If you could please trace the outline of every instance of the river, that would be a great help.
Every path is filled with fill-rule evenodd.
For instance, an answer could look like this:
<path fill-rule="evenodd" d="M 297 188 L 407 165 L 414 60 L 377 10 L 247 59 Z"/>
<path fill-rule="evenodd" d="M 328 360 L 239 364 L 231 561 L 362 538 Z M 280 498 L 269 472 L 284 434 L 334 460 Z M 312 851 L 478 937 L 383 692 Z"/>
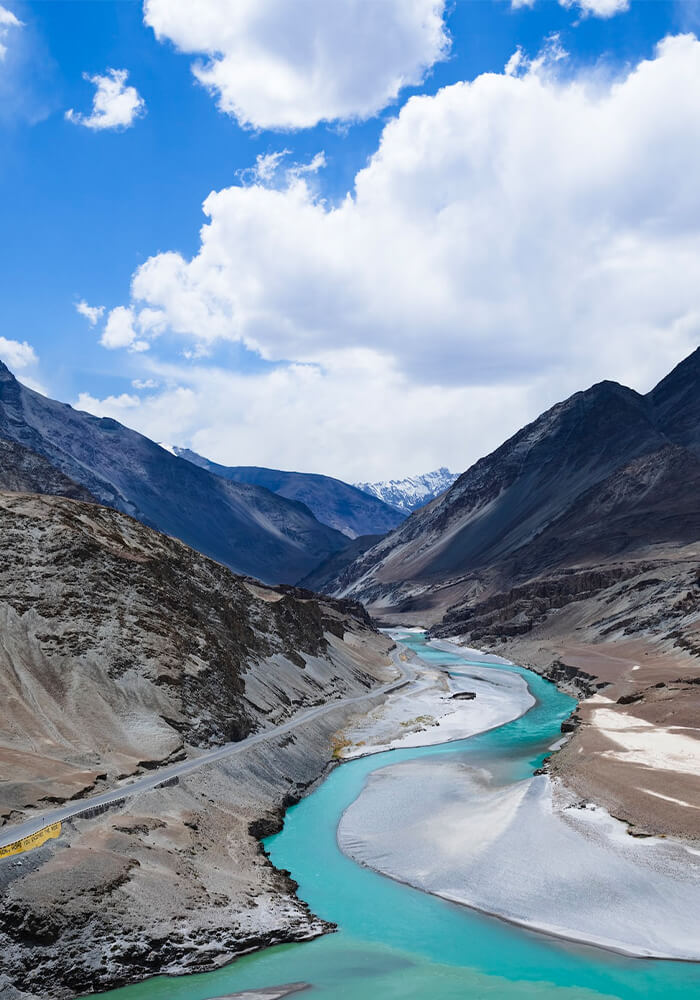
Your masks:
<path fill-rule="evenodd" d="M 105 994 L 112 1000 L 201 1000 L 246 989 L 302 980 L 314 986 L 306 995 L 325 1000 L 454 1000 L 473 997 L 482 1000 L 580 1000 L 598 998 L 677 1000 L 700 997 L 700 964 L 627 958 L 605 950 L 572 944 L 519 928 L 395 882 L 351 861 L 337 848 L 337 827 L 344 810 L 358 797 L 369 774 L 387 765 L 431 755 L 488 769 L 499 783 L 515 782 L 530 775 L 559 734 L 561 721 L 572 712 L 574 701 L 539 676 L 521 667 L 497 665 L 494 669 L 515 671 L 524 677 L 537 703 L 521 718 L 484 734 L 438 746 L 391 751 L 350 761 L 335 769 L 315 792 L 287 811 L 283 830 L 265 842 L 274 865 L 290 870 L 313 912 L 339 925 L 339 932 L 305 943 L 278 946 L 243 958 L 216 972 L 179 978 L 159 977 Z M 410 635 L 400 641 L 432 664 L 442 664 L 453 674 L 475 661 L 428 647 L 422 635 Z"/>

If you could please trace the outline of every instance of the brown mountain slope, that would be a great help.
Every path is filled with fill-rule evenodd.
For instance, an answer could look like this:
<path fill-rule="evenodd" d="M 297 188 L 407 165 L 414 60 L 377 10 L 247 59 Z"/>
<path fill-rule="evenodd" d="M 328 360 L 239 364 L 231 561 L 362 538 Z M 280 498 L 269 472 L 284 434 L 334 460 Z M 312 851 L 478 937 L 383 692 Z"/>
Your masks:
<path fill-rule="evenodd" d="M 0 493 L 0 531 L 3 541 L 0 565 L 0 620 L 4 640 L 0 649 L 0 695 L 5 721 L 0 738 L 3 779 L 0 783 L 0 813 L 7 815 L 30 804 L 76 795 L 97 780 L 108 784 L 140 767 L 242 736 L 291 714 L 297 707 L 370 685 L 374 678 L 357 672 L 360 662 L 341 641 L 346 629 L 361 638 L 372 636 L 361 616 L 332 600 L 321 602 L 236 577 L 223 566 L 111 509 L 53 497 Z"/>
<path fill-rule="evenodd" d="M 232 573 L 220 564 L 112 509 L 56 497 L 0 492 L 0 705 L 0 814 L 10 822 L 35 814 L 56 801 L 81 797 L 93 787 L 124 786 L 125 798 L 99 815 L 65 821 L 59 839 L 23 855 L 0 860 L 0 995 L 45 1000 L 92 993 L 151 975 L 208 969 L 263 945 L 313 937 L 327 928 L 295 895 L 295 884 L 263 856 L 257 837 L 278 827 L 285 807 L 324 774 L 332 757 L 334 735 L 358 709 L 339 700 L 342 695 L 364 694 L 397 675 L 386 654 L 392 644 L 370 627 L 362 608 L 289 587 L 271 588 Z M 336 702 L 339 707 L 237 755 L 209 763 L 162 786 L 131 794 L 125 777 L 255 731 L 270 729 L 303 707 Z"/>

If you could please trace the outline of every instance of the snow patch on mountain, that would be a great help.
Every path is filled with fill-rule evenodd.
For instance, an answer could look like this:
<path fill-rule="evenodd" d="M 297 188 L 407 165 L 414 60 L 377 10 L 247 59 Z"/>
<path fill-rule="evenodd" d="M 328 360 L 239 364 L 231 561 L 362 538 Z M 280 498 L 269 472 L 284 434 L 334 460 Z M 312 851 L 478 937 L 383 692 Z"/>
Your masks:
<path fill-rule="evenodd" d="M 366 482 L 354 483 L 356 487 L 366 493 L 375 496 L 396 509 L 407 514 L 426 504 L 444 492 L 454 483 L 459 476 L 444 466 L 431 472 L 421 475 L 402 479 L 371 483 Z"/>

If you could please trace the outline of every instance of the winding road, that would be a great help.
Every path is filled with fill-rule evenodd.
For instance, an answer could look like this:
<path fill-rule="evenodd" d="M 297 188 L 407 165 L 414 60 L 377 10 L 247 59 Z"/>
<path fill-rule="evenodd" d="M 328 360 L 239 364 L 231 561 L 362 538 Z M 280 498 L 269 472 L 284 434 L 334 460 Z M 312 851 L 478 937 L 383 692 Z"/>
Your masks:
<path fill-rule="evenodd" d="M 91 808 L 106 805 L 154 788 L 171 779 L 188 774 L 208 764 L 239 754 L 257 745 L 285 734 L 315 719 L 341 707 L 357 704 L 389 693 L 414 679 L 416 671 L 399 658 L 406 654 L 397 648 L 390 653 L 393 664 L 400 670 L 400 678 L 359 695 L 339 699 L 313 708 L 299 714 L 284 723 L 236 742 L 225 744 L 201 755 L 151 772 L 112 789 L 76 800 L 33 817 L 22 822 L 10 824 L 0 830 L 0 848 L 37 832 L 52 823 L 65 821 Z"/>

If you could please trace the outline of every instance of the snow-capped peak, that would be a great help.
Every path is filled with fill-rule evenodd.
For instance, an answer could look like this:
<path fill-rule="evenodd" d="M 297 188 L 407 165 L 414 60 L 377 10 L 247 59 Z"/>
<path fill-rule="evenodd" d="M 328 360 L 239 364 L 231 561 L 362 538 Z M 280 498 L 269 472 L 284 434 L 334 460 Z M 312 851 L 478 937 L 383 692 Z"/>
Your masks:
<path fill-rule="evenodd" d="M 447 490 L 459 476 L 445 467 L 441 468 L 425 474 L 406 478 L 372 483 L 362 482 L 353 484 L 359 489 L 382 500 L 396 509 L 408 514 L 427 503 Z"/>

